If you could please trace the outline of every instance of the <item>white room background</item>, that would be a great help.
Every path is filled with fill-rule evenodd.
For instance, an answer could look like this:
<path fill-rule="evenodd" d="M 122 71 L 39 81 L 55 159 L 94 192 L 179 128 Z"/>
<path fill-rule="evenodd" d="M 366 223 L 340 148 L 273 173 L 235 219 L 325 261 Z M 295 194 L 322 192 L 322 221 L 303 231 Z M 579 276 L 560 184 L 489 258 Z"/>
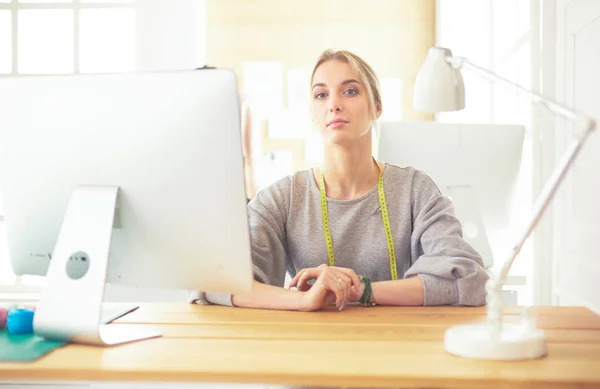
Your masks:
<path fill-rule="evenodd" d="M 154 0 L 57 0 L 0 0 L 0 77 L 36 74 L 62 74 L 195 68 L 205 63 L 205 1 L 185 0 L 168 1 Z M 490 68 L 527 87 L 531 86 L 531 53 L 536 37 L 532 32 L 531 1 L 524 0 L 440 0 L 437 9 L 437 34 L 438 44 L 452 48 L 456 54 L 467 56 L 476 63 Z M 447 122 L 490 123 L 530 123 L 529 104 L 465 73 L 467 88 L 467 109 L 458 113 L 439 115 L 438 120 Z M 9 264 L 3 223 L 0 223 L 0 292 L 38 292 L 41 278 L 28 276 L 14 278 Z M 523 206 L 514 212 L 521 215 L 530 202 L 533 182 L 531 129 L 528 125 L 519 197 Z M 520 288 L 519 303 L 529 304 L 532 297 L 532 248 L 528 246 L 513 272 Z M 131 291 L 113 287 L 107 291 L 107 299 L 167 299 L 181 297 L 157 293 L 138 295 Z M 273 175 L 291 172 L 258 171 L 261 187 L 273 181 Z M 388 84 L 393 85 L 394 80 L 384 80 Z M 457 28 L 460 24 L 470 28 Z"/>
<path fill-rule="evenodd" d="M 554 305 L 581 305 L 590 307 L 600 314 L 600 288 L 597 283 L 600 276 L 600 176 L 597 169 L 600 165 L 600 132 L 597 128 L 586 143 L 565 182 L 563 187 L 557 194 L 553 213 L 552 250 L 554 254 L 551 269 L 552 281 L 549 289 Z M 557 0 L 548 2 L 556 6 L 545 11 L 545 19 L 550 21 L 544 31 L 555 40 L 545 39 L 543 65 L 547 70 L 543 79 L 547 91 L 559 101 L 592 116 L 600 124 L 600 100 L 598 96 L 600 81 L 600 0 Z M 555 155 L 560 156 L 572 139 L 574 128 L 559 121 L 554 136 L 548 136 L 550 142 L 554 142 Z"/>
<path fill-rule="evenodd" d="M 206 56 L 206 0 L 0 0 L 0 78 L 36 74 L 68 74 L 141 70 L 188 69 L 203 66 Z M 565 61 L 556 61 L 572 52 L 573 36 L 590 41 L 595 37 L 597 0 L 563 1 L 543 0 L 437 0 L 436 5 L 436 40 L 438 45 L 451 48 L 456 55 L 463 55 L 478 64 L 488 68 L 525 87 L 555 95 L 561 100 L 569 102 L 578 93 L 572 92 L 574 80 L 564 81 Z M 465 72 L 464 76 L 467 87 L 467 107 L 464 111 L 437 115 L 437 120 L 445 122 L 526 124 L 527 129 L 519 188 L 519 207 L 514 208 L 515 224 L 523 223 L 532 202 L 555 163 L 553 128 L 527 100 Z M 512 272 L 513 288 L 519 291 L 519 304 L 559 302 L 558 296 L 552 299 L 552 266 L 553 241 L 559 242 L 561 235 L 555 232 L 552 209 L 523 251 Z M 0 219 L 0 293 L 38 292 L 40 280 L 28 277 L 15 278 L 10 268 L 3 224 Z M 139 296 L 114 288 L 113 299 L 169 299 L 181 297 L 162 293 Z M 565 16 L 566 10 L 593 18 L 573 21 Z M 560 211 L 559 218 L 570 222 L 568 211 Z M 561 302 L 567 302 L 572 295 L 561 291 Z M 262 178 L 264 186 L 274 176 L 268 172 Z M 558 22 L 574 24 L 578 29 L 558 26 Z M 390 90 L 398 90 L 393 86 L 401 80 L 389 80 Z M 566 253 L 565 244 L 557 242 L 557 249 Z M 555 43 L 557 38 L 562 44 L 559 54 Z M 598 268 L 586 259 L 585 266 Z M 305 75 L 299 72 L 296 77 L 301 81 Z M 573 296 L 569 301 L 581 301 Z"/>

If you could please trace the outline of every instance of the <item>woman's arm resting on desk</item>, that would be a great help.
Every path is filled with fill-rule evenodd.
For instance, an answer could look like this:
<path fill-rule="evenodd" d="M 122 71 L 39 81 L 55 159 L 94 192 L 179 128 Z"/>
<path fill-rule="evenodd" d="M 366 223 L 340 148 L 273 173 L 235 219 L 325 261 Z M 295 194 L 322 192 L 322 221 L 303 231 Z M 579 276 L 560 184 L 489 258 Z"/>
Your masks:
<path fill-rule="evenodd" d="M 374 295 L 377 305 L 419 306 L 424 305 L 424 295 L 423 282 L 419 276 L 405 279 L 389 281 L 372 282 L 373 297 Z"/>
<path fill-rule="evenodd" d="M 234 306 L 249 308 L 258 308 L 282 310 L 300 310 L 302 301 L 301 298 L 303 293 L 296 291 L 269 285 L 254 281 L 253 289 L 250 293 L 233 295 L 232 302 Z"/>
<path fill-rule="evenodd" d="M 485 301 L 485 284 L 489 277 L 483 266 L 482 257 L 466 241 L 463 237 L 461 224 L 454 212 L 454 207 L 449 197 L 443 196 L 430 178 L 422 174 L 415 174 L 415 182 L 419 182 L 420 190 L 413 193 L 414 198 L 413 209 L 413 230 L 411 236 L 411 257 L 414 261 L 404 275 L 404 278 L 420 278 L 423 286 L 424 305 L 483 305 Z M 378 296 L 374 293 L 376 300 Z"/>
<path fill-rule="evenodd" d="M 239 294 L 232 296 L 232 304 L 239 307 L 269 309 L 284 310 L 312 311 L 320 309 L 335 302 L 338 309 L 342 309 L 345 304 L 350 300 L 352 292 L 350 289 L 351 285 L 339 282 L 325 273 L 319 276 L 310 290 L 303 292 L 286 289 L 281 287 L 273 286 L 254 281 L 253 289 L 250 293 L 244 294 Z"/>

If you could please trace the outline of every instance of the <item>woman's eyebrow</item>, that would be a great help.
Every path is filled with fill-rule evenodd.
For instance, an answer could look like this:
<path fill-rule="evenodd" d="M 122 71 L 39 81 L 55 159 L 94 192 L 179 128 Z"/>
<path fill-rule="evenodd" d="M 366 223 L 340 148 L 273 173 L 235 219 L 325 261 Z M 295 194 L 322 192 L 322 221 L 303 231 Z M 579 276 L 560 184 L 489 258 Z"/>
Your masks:
<path fill-rule="evenodd" d="M 349 79 L 344 81 L 339 85 L 345 85 L 351 83 L 355 83 L 360 84 L 360 82 L 354 79 Z M 328 86 L 324 83 L 317 83 L 312 86 L 313 90 L 315 87 L 324 87 Z"/>
<path fill-rule="evenodd" d="M 351 83 L 355 83 L 360 84 L 360 82 L 356 80 L 352 79 L 349 79 L 344 81 L 340 84 L 342 85 L 345 85 Z"/>

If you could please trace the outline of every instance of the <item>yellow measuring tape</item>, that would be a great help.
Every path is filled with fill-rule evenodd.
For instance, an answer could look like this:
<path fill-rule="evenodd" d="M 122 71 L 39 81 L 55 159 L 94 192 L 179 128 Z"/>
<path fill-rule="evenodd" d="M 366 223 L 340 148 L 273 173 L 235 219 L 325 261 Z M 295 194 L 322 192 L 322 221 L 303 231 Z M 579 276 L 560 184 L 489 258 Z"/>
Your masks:
<path fill-rule="evenodd" d="M 398 280 L 397 272 L 395 251 L 387 207 L 384 190 L 382 174 L 380 174 L 378 181 L 378 193 L 382 217 L 386 234 L 386 238 L 387 242 L 390 259 L 390 269 L 392 280 Z M 333 247 L 329 226 L 326 193 L 325 188 L 323 168 L 321 168 L 320 177 L 320 194 L 323 226 L 327 249 L 329 266 L 335 266 Z"/>

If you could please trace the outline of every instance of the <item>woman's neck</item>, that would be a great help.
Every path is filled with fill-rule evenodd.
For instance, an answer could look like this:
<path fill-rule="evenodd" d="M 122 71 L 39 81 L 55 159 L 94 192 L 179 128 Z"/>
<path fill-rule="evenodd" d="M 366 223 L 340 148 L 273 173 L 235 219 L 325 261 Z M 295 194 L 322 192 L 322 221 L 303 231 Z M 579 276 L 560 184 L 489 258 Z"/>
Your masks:
<path fill-rule="evenodd" d="M 380 172 L 379 166 L 373 157 L 371 147 L 365 147 L 365 145 L 356 145 L 360 147 L 342 147 L 334 145 L 329 145 L 325 153 L 325 157 L 323 169 L 326 191 L 329 198 L 344 200 L 348 200 L 362 196 L 373 188 L 377 183 Z"/>

